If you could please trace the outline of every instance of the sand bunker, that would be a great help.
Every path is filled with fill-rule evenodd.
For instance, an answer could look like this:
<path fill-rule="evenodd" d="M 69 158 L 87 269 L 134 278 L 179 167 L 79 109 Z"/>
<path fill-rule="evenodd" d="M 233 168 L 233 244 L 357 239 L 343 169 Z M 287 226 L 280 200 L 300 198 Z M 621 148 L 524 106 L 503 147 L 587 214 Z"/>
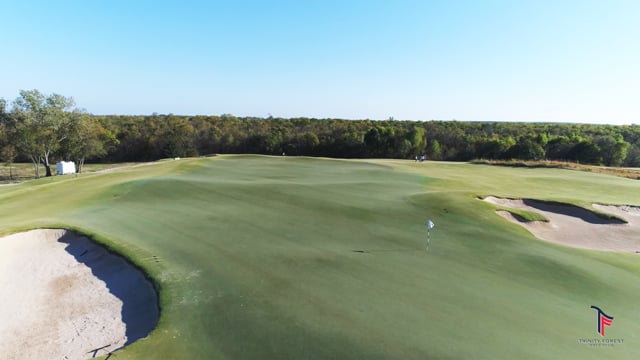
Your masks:
<path fill-rule="evenodd" d="M 549 223 L 540 221 L 528 222 L 522 221 L 506 211 L 498 211 L 499 214 L 507 219 L 524 227 L 535 236 L 543 240 L 574 247 L 599 250 L 629 252 L 640 252 L 640 207 L 626 206 L 616 206 L 593 204 L 594 208 L 602 212 L 613 214 L 628 221 L 626 223 L 613 219 L 605 219 L 590 211 L 576 206 L 565 204 L 555 204 L 532 200 L 505 199 L 493 197 L 486 197 L 485 201 L 507 208 L 521 209 L 539 213 L 549 219 Z"/>
<path fill-rule="evenodd" d="M 157 295 L 152 285 L 141 272 L 122 258 L 109 252 L 89 239 L 66 230 L 34 230 L 0 238 L 0 357 L 4 359 L 85 359 L 106 354 L 146 336 L 157 324 L 159 313 Z"/>

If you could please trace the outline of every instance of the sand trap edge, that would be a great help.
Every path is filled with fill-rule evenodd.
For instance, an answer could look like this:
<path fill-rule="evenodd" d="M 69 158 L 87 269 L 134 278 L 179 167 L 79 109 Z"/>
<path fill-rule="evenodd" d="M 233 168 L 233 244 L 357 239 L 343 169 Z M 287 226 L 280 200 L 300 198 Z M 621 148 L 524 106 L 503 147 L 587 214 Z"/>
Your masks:
<path fill-rule="evenodd" d="M 631 205 L 602 205 L 594 202 L 591 209 L 572 204 L 559 202 L 488 195 L 488 196 L 476 196 L 476 199 L 492 204 L 496 213 L 508 221 L 523 227 L 540 240 L 575 248 L 604 251 L 640 253 L 640 207 Z M 537 221 L 522 221 L 504 208 L 509 208 L 539 213 L 549 219 L 548 223 Z M 632 210 L 625 213 L 619 210 L 626 207 Z"/>
<path fill-rule="evenodd" d="M 66 263 L 67 270 L 71 261 L 71 267 L 82 268 L 84 272 L 82 276 L 91 278 L 103 286 L 93 297 L 83 295 L 88 294 L 86 281 L 82 282 L 80 301 L 77 296 L 77 289 L 68 286 L 58 291 L 61 298 L 68 298 L 75 290 L 76 301 L 84 302 L 88 316 L 83 319 L 85 322 L 92 317 L 102 303 L 102 299 L 113 297 L 121 306 L 110 309 L 111 319 L 122 321 L 125 336 L 106 346 L 91 348 L 91 352 L 80 356 L 76 351 L 72 356 L 68 351 L 60 358 L 92 358 L 121 350 L 140 340 L 147 338 L 157 330 L 161 314 L 160 287 L 144 268 L 125 255 L 126 251 L 121 252 L 102 236 L 71 227 L 61 226 L 45 226 L 35 228 L 21 229 L 13 228 L 14 232 L 0 234 L 0 241 L 9 238 L 8 256 L 0 264 L 5 270 L 12 265 L 22 261 L 35 262 L 37 267 L 41 267 L 39 250 L 51 250 L 52 255 L 47 251 L 41 252 L 55 263 L 60 262 Z M 34 355 L 30 353 L 20 353 L 17 358 L 32 359 L 55 356 L 58 354 L 48 351 Z M 47 301 L 55 302 L 56 298 L 50 297 L 50 288 L 36 286 L 34 292 L 47 294 Z M 66 317 L 58 317 L 56 324 L 76 321 L 75 328 L 78 321 L 75 314 Z M 44 280 L 52 283 L 60 279 L 55 277 L 59 272 L 54 271 L 45 273 Z M 12 253 L 11 241 L 17 244 L 13 248 L 24 248 L 30 251 L 27 259 L 23 252 Z M 54 312 L 44 312 L 44 321 L 53 322 L 48 318 L 58 315 Z M 55 343 L 55 336 L 51 336 L 47 343 Z M 23 327 L 22 318 L 19 327 Z M 7 276 L 3 279 L 6 285 Z M 86 342 L 83 351 L 87 350 Z"/>

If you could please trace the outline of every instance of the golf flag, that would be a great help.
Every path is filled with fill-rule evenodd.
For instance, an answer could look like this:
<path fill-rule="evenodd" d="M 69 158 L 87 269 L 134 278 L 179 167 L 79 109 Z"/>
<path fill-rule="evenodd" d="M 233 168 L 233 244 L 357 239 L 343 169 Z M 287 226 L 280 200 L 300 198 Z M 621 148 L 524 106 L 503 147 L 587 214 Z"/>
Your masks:
<path fill-rule="evenodd" d="M 428 251 L 430 244 L 430 228 L 431 230 L 434 226 L 434 223 L 429 219 L 427 223 L 427 244 L 426 248 Z"/>
<path fill-rule="evenodd" d="M 599 308 L 595 306 L 590 307 L 598 311 L 597 326 L 597 330 L 600 335 L 604 337 L 605 331 L 605 327 L 607 326 L 611 326 L 613 319 L 613 317 L 607 315 Z"/>

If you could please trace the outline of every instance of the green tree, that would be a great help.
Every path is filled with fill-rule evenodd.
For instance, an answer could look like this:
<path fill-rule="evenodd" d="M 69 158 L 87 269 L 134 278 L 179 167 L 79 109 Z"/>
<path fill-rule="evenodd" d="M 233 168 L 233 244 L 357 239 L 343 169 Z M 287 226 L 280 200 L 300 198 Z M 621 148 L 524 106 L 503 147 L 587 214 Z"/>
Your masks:
<path fill-rule="evenodd" d="M 413 145 L 410 140 L 406 139 L 401 139 L 401 140 L 397 146 L 397 154 L 402 158 L 412 158 L 412 154 L 414 154 L 413 149 Z"/>
<path fill-rule="evenodd" d="M 626 158 L 628 153 L 628 150 L 630 147 L 632 145 L 624 141 L 617 141 L 614 147 L 613 155 L 611 158 L 610 166 L 618 166 L 622 165 Z"/>
<path fill-rule="evenodd" d="M 364 137 L 364 142 L 367 148 L 369 156 L 380 157 L 384 157 L 389 155 L 390 147 L 395 136 L 395 131 L 392 127 L 379 126 L 375 126 L 370 128 L 367 132 Z"/>
<path fill-rule="evenodd" d="M 519 140 L 516 144 L 512 146 L 506 151 L 505 156 L 512 159 L 531 160 L 539 160 L 544 158 L 545 154 L 544 150 L 541 145 L 529 138 L 524 137 Z"/>
<path fill-rule="evenodd" d="M 508 143 L 503 139 L 496 137 L 493 138 L 479 141 L 476 151 L 476 157 L 484 159 L 499 159 L 503 157 L 506 150 L 515 144 Z"/>
<path fill-rule="evenodd" d="M 55 93 L 47 96 L 36 90 L 20 90 L 20 96 L 14 101 L 13 112 L 19 114 L 19 118 L 24 124 L 19 128 L 23 132 L 21 135 L 24 141 L 22 149 L 30 156 L 36 167 L 36 177 L 39 177 L 38 163 L 43 160 L 47 177 L 51 176 L 50 157 L 60 147 L 60 143 L 67 137 L 70 123 L 68 115 L 69 110 L 75 105 L 73 99 Z"/>
<path fill-rule="evenodd" d="M 7 129 L 7 121 L 8 115 L 5 111 L 6 107 L 6 101 L 2 98 L 0 98 L 0 146 L 4 145 L 6 143 L 8 135 L 7 134 L 8 130 Z"/>
<path fill-rule="evenodd" d="M 13 127 L 12 132 L 13 137 L 12 141 L 18 153 L 29 158 L 32 162 L 34 166 L 34 170 L 35 178 L 40 178 L 40 167 L 42 158 L 41 153 L 41 135 L 36 123 L 19 112 L 14 111 L 13 116 L 14 122 L 12 123 Z"/>
<path fill-rule="evenodd" d="M 441 160 L 442 158 L 442 150 L 439 142 L 436 138 L 435 140 L 431 141 L 430 152 L 430 158 L 434 160 Z"/>
<path fill-rule="evenodd" d="M 638 143 L 631 145 L 627 153 L 627 156 L 625 160 L 625 165 L 631 167 L 640 167 L 640 140 Z"/>
<path fill-rule="evenodd" d="M 316 147 L 320 144 L 320 141 L 315 132 L 309 131 L 304 136 L 303 141 L 303 145 L 306 152 L 306 154 L 311 155 Z"/>
<path fill-rule="evenodd" d="M 13 181 L 12 170 L 12 166 L 17 154 L 16 150 L 14 146 L 10 144 L 4 146 L 0 152 L 0 156 L 4 162 L 5 166 L 9 167 L 9 179 Z"/>
<path fill-rule="evenodd" d="M 592 142 L 587 140 L 583 140 L 575 145 L 568 154 L 568 158 L 581 163 L 598 164 L 602 163 L 601 151 L 598 145 Z"/>
<path fill-rule="evenodd" d="M 0 144 L 5 142 L 7 137 L 7 125 L 9 119 L 9 115 L 6 111 L 6 101 L 2 98 L 0 98 Z"/>
<path fill-rule="evenodd" d="M 546 149 L 546 154 L 548 159 L 561 160 L 565 160 L 569 158 L 568 154 L 576 143 L 571 140 L 568 136 L 557 136 L 547 142 Z"/>
<path fill-rule="evenodd" d="M 101 125 L 96 118 L 94 118 L 83 112 L 75 111 L 71 115 L 72 121 L 70 126 L 68 135 L 61 145 L 60 153 L 68 159 L 73 160 L 76 165 L 76 172 L 81 174 L 86 158 L 102 157 L 105 156 L 110 147 L 118 144 L 118 140 L 112 132 Z"/>
<path fill-rule="evenodd" d="M 630 144 L 624 141 L 621 136 L 602 136 L 595 139 L 596 144 L 599 146 L 602 160 L 605 165 L 610 166 L 620 166 L 627 156 L 627 152 L 630 146 Z"/>
<path fill-rule="evenodd" d="M 424 128 L 417 126 L 413 126 L 408 133 L 408 139 L 412 145 L 411 151 L 416 155 L 424 154 L 427 146 L 427 140 L 425 136 L 425 132 Z"/>
<path fill-rule="evenodd" d="M 194 147 L 195 131 L 193 127 L 186 118 L 169 115 L 164 122 L 166 125 L 163 129 L 159 140 L 161 144 L 160 146 L 163 156 L 172 158 L 196 155 L 196 152 Z"/>

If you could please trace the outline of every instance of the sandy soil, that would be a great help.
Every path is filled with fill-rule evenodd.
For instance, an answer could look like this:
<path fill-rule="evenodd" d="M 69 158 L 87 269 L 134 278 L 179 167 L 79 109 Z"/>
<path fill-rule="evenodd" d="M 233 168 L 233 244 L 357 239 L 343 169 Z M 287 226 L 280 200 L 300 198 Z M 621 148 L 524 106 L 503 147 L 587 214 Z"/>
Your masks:
<path fill-rule="evenodd" d="M 34 230 L 0 238 L 0 323 L 0 358 L 5 359 L 85 359 L 106 354 L 145 336 L 156 326 L 159 313 L 156 292 L 141 272 L 120 257 L 113 254 L 86 238 L 65 230 Z"/>
<path fill-rule="evenodd" d="M 493 197 L 486 197 L 485 201 L 508 208 L 522 209 L 543 214 L 550 222 L 522 222 L 507 211 L 497 211 L 501 216 L 514 223 L 521 225 L 535 236 L 543 240 L 574 247 L 599 250 L 626 252 L 640 252 L 640 207 L 626 206 L 609 206 L 593 204 L 594 208 L 602 212 L 614 214 L 626 220 L 627 224 L 616 221 L 602 219 L 592 212 L 575 206 L 550 204 L 533 200 L 505 199 Z"/>

